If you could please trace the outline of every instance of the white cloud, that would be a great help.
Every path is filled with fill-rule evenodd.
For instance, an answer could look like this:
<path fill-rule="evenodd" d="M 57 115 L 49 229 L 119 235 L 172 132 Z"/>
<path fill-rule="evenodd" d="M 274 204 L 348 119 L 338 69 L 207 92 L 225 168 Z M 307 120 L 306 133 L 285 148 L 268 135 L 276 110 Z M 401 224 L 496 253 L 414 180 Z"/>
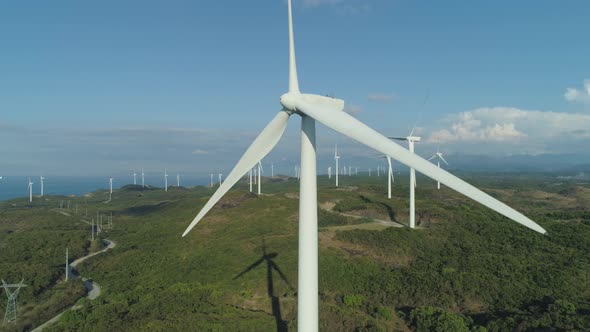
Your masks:
<path fill-rule="evenodd" d="M 427 141 L 439 143 L 457 141 L 503 141 L 517 139 L 528 136 L 515 128 L 515 124 L 508 119 L 502 118 L 492 119 L 493 122 L 487 121 L 482 121 L 481 116 L 487 109 L 480 109 L 470 112 L 463 112 L 458 115 L 449 129 L 443 129 L 433 132 Z M 506 114 L 513 110 L 507 109 L 501 110 Z"/>
<path fill-rule="evenodd" d="M 373 93 L 368 95 L 368 99 L 369 101 L 378 102 L 389 102 L 391 101 L 396 97 L 392 94 L 387 94 Z"/>
<path fill-rule="evenodd" d="M 192 151 L 192 154 L 195 155 L 204 155 L 209 153 L 210 152 L 200 149 L 196 149 Z"/>
<path fill-rule="evenodd" d="M 579 90 L 575 88 L 567 88 L 566 92 L 565 92 L 564 96 L 567 101 L 573 102 L 590 103 L 590 79 L 586 79 L 585 81 L 584 79 L 584 86 L 582 90 Z"/>
<path fill-rule="evenodd" d="M 590 139 L 590 115 L 578 113 L 570 113 L 548 112 L 505 107 L 492 107 L 490 108 L 481 108 L 470 111 L 450 115 L 441 122 L 447 127 L 437 130 L 433 130 L 427 139 L 426 143 L 454 143 L 458 150 L 470 148 L 475 153 L 478 149 L 483 152 L 492 151 L 507 153 L 554 153 L 579 151 L 585 152 Z"/>

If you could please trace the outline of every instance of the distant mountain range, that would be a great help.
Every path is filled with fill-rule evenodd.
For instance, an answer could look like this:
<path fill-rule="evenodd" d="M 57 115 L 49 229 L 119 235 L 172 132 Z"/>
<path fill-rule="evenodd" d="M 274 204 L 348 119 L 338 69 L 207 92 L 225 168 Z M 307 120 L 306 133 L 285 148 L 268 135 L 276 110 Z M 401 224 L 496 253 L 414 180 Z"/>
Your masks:
<path fill-rule="evenodd" d="M 450 155 L 446 158 L 450 165 L 450 169 L 486 171 L 511 172 L 517 171 L 530 172 L 548 172 L 557 171 L 569 173 L 577 173 L 586 171 L 590 171 L 590 155 L 572 154 L 541 154 L 539 155 L 516 155 L 500 157 L 487 156 L 483 155 Z"/>

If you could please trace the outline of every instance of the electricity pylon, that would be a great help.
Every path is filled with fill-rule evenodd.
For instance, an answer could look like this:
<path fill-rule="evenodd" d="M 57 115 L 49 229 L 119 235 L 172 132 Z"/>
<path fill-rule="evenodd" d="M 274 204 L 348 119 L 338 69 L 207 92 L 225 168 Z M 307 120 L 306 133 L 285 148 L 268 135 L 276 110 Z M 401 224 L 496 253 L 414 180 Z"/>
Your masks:
<path fill-rule="evenodd" d="M 17 284 L 7 284 L 2 278 L 2 283 L 1 287 L 4 288 L 8 299 L 6 309 L 4 320 L 5 323 L 15 323 L 17 318 L 17 306 L 16 302 L 19 291 L 21 287 L 27 287 L 22 282 L 25 280 L 23 279 Z"/>

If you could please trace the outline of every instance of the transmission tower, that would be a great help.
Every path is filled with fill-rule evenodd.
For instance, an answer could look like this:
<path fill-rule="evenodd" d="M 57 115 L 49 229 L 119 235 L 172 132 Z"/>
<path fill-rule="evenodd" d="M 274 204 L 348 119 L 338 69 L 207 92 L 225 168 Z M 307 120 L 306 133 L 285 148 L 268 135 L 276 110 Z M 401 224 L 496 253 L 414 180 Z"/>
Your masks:
<path fill-rule="evenodd" d="M 17 284 L 7 284 L 2 278 L 2 283 L 1 287 L 4 288 L 8 299 L 6 309 L 4 320 L 5 323 L 15 323 L 17 318 L 17 302 L 16 302 L 19 291 L 21 287 L 27 287 L 22 283 L 24 279 Z"/>

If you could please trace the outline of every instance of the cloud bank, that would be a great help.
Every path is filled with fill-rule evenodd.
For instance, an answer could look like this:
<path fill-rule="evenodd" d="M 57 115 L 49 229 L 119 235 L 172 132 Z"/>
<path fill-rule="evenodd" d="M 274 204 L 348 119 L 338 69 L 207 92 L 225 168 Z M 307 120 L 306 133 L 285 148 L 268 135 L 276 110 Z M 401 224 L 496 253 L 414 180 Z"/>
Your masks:
<path fill-rule="evenodd" d="M 487 107 L 449 115 L 441 121 L 445 128 L 433 129 L 425 142 L 433 144 L 452 144 L 458 149 L 462 147 L 478 147 L 483 152 L 494 151 L 498 152 L 502 151 L 506 154 L 521 153 L 565 153 L 578 152 L 585 153 L 587 144 L 590 143 L 590 115 L 578 113 L 566 113 L 531 110 L 526 110 L 510 107 Z"/>

